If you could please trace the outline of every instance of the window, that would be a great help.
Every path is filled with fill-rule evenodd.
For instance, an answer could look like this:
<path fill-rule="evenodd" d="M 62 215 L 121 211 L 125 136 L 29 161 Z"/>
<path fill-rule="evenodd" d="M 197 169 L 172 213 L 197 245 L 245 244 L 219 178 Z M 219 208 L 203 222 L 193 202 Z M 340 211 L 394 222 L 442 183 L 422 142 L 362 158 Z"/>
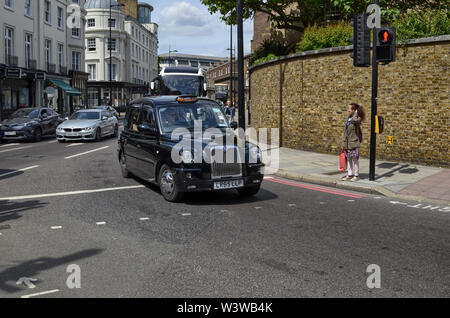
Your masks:
<path fill-rule="evenodd" d="M 64 62 L 64 45 L 62 44 L 58 44 L 58 64 L 60 72 L 61 72 L 61 70 L 64 65 L 63 60 Z"/>
<path fill-rule="evenodd" d="M 64 29 L 63 28 L 63 9 L 61 7 L 57 7 L 57 22 L 58 28 Z"/>
<path fill-rule="evenodd" d="M 117 80 L 117 71 L 116 73 L 117 65 L 115 64 L 111 64 L 113 65 L 108 64 L 108 79 L 111 78 L 111 80 Z"/>
<path fill-rule="evenodd" d="M 5 30 L 5 54 L 6 64 L 10 64 L 10 63 L 12 60 L 12 58 L 11 58 L 14 54 L 14 31 L 12 28 L 6 27 Z"/>
<path fill-rule="evenodd" d="M 108 19 L 108 27 L 113 28 L 117 27 L 116 26 L 116 20 L 114 19 Z"/>
<path fill-rule="evenodd" d="M 89 75 L 88 79 L 91 80 L 96 80 L 96 64 L 89 64 L 88 67 L 88 71 Z"/>
<path fill-rule="evenodd" d="M 108 47 L 108 51 L 111 51 L 115 52 L 116 50 L 116 39 L 111 39 L 109 37 L 107 43 Z"/>
<path fill-rule="evenodd" d="M 136 56 L 135 55 L 135 48 L 133 42 L 132 44 L 132 57 Z"/>
<path fill-rule="evenodd" d="M 93 38 L 87 40 L 88 44 L 87 47 L 88 45 L 88 50 L 89 52 L 93 52 L 96 51 L 96 40 L 95 38 L 91 39 Z"/>
<path fill-rule="evenodd" d="M 26 0 L 24 1 L 25 15 L 31 17 L 32 15 L 32 1 L 30 0 Z"/>
<path fill-rule="evenodd" d="M 138 131 L 139 119 L 139 108 L 135 107 L 133 107 L 130 112 L 129 118 L 125 124 L 124 122 L 124 126 L 133 131 Z"/>
<path fill-rule="evenodd" d="M 33 59 L 32 40 L 32 34 L 28 33 L 26 33 L 25 36 L 25 59 L 26 67 L 30 69 L 32 67 L 31 62 L 32 58 Z"/>
<path fill-rule="evenodd" d="M 72 36 L 75 37 L 79 38 L 81 35 L 81 29 L 79 28 L 72 28 Z"/>
<path fill-rule="evenodd" d="M 5 7 L 8 8 L 13 9 L 14 4 L 13 0 L 5 0 Z"/>
<path fill-rule="evenodd" d="M 88 19 L 88 27 L 95 27 L 96 23 L 95 25 L 95 19 Z"/>
<path fill-rule="evenodd" d="M 81 53 L 79 52 L 72 52 L 72 69 L 78 71 L 82 70 L 81 69 Z"/>
<path fill-rule="evenodd" d="M 49 65 L 51 62 L 51 40 L 46 39 L 45 42 L 45 55 L 47 71 L 48 71 Z"/>
<path fill-rule="evenodd" d="M 45 1 L 44 19 L 45 22 L 50 24 L 51 22 L 51 2 L 48 0 Z"/>
<path fill-rule="evenodd" d="M 156 127 L 154 118 L 154 114 L 153 110 L 149 107 L 145 107 L 142 112 L 141 120 L 141 124 L 150 126 L 151 127 Z"/>

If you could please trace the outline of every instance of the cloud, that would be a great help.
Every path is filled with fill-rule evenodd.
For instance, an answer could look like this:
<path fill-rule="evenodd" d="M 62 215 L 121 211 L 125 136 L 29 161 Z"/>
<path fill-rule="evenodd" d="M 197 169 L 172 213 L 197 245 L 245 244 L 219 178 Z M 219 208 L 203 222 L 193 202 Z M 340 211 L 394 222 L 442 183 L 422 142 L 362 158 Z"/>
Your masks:
<path fill-rule="evenodd" d="M 212 17 L 206 10 L 202 10 L 189 3 L 184 1 L 175 3 L 171 6 L 162 9 L 159 23 L 161 27 L 161 32 L 177 34 L 177 36 L 189 36 L 203 34 L 210 34 L 214 30 Z"/>

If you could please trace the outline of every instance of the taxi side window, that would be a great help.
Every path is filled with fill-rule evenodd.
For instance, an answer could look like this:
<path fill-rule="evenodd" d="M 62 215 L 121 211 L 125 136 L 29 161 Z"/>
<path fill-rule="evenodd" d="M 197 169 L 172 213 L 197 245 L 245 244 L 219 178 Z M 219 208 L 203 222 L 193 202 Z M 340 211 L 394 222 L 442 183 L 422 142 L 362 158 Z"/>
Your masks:
<path fill-rule="evenodd" d="M 147 125 L 154 128 L 156 127 L 154 118 L 154 114 L 153 109 L 149 107 L 145 107 L 142 112 L 142 115 L 141 122 L 143 125 Z"/>
<path fill-rule="evenodd" d="M 138 132 L 139 118 L 139 112 L 140 114 L 139 108 L 133 107 L 133 109 L 131 111 L 129 123 L 129 127 L 128 125 L 129 130 L 136 132 Z"/>

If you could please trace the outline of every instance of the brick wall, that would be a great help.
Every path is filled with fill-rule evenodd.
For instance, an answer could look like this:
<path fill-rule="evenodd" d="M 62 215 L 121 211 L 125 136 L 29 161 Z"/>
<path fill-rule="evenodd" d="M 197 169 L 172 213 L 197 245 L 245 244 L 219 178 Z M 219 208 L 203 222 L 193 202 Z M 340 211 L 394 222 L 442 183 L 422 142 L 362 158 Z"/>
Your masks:
<path fill-rule="evenodd" d="M 251 126 L 258 128 L 282 127 L 281 134 L 281 145 L 287 147 L 324 153 L 337 154 L 341 146 L 342 135 L 347 115 L 346 111 L 349 103 L 356 102 L 364 106 L 369 117 L 363 125 L 363 142 L 360 155 L 369 157 L 371 89 L 371 68 L 355 68 L 349 55 L 351 47 L 345 47 L 301 53 L 251 68 Z M 377 158 L 381 159 L 449 167 L 449 108 L 449 70 L 450 36 L 414 41 L 398 49 L 396 62 L 379 66 L 379 84 L 378 115 L 385 117 L 385 132 L 377 137 Z M 394 145 L 388 145 L 386 141 L 387 136 L 394 136 Z"/>

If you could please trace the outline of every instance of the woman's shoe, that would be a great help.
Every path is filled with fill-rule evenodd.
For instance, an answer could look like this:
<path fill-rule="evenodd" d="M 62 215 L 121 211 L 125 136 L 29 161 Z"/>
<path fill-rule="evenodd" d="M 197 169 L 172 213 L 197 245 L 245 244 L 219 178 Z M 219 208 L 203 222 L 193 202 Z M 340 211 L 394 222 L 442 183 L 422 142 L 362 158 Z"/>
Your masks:
<path fill-rule="evenodd" d="M 353 176 L 344 176 L 341 180 L 343 181 L 347 181 L 352 180 Z"/>
<path fill-rule="evenodd" d="M 351 182 L 355 182 L 360 180 L 361 179 L 357 176 L 356 176 L 352 178 L 351 181 Z"/>

